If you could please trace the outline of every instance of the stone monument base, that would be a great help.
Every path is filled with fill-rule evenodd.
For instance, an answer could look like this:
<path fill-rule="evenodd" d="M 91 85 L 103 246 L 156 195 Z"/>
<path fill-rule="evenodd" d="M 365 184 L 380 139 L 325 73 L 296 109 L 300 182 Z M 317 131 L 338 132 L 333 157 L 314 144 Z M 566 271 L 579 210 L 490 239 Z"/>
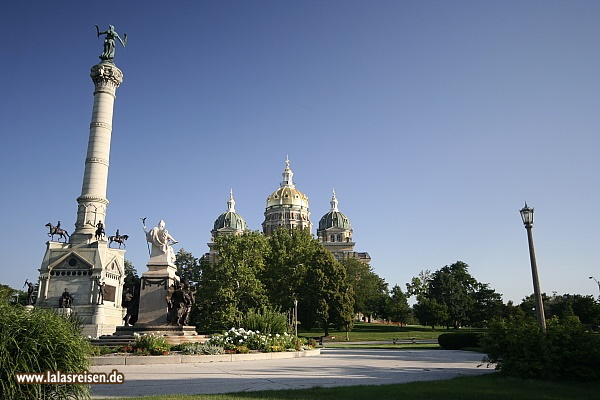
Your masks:
<path fill-rule="evenodd" d="M 174 345 L 187 342 L 196 343 L 204 343 L 209 337 L 205 335 L 199 335 L 196 331 L 194 326 L 149 325 L 143 324 L 137 324 L 134 326 L 121 326 L 116 328 L 116 332 L 112 335 L 102 336 L 93 343 L 97 345 L 126 345 L 130 342 L 133 342 L 136 334 L 142 335 L 147 334 L 151 334 L 163 336 L 168 344 Z"/>
<path fill-rule="evenodd" d="M 124 335 L 133 335 L 133 333 L 144 334 L 153 334 L 175 336 L 198 336 L 195 326 L 185 326 L 157 325 L 155 326 L 143 324 L 137 324 L 133 326 L 119 326 L 114 334 L 115 336 Z"/>

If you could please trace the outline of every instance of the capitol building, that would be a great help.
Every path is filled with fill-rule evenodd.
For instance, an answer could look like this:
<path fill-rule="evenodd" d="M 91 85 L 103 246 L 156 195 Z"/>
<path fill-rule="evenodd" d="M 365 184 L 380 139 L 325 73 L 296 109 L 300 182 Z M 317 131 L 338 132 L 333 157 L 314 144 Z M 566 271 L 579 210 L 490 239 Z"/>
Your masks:
<path fill-rule="evenodd" d="M 283 178 L 279 188 L 267 197 L 262 226 L 262 231 L 264 235 L 268 236 L 282 226 L 289 229 L 300 228 L 308 228 L 312 233 L 312 224 L 310 216 L 308 196 L 297 189 L 293 180 L 293 173 L 290 167 L 290 162 L 287 158 L 285 168 L 282 174 Z M 324 247 L 332 253 L 337 260 L 352 258 L 368 264 L 372 260 L 367 252 L 354 252 L 355 243 L 352 239 L 353 230 L 349 218 L 338 209 L 338 201 L 334 191 L 330 202 L 331 208 L 319 221 L 317 232 L 317 237 Z M 211 241 L 208 245 L 210 250 L 208 254 L 210 260 L 214 261 L 216 257 L 214 246 L 216 238 L 221 235 L 241 234 L 248 228 L 242 216 L 235 211 L 235 201 L 231 190 L 227 206 L 227 210 L 216 218 L 211 234 Z"/>

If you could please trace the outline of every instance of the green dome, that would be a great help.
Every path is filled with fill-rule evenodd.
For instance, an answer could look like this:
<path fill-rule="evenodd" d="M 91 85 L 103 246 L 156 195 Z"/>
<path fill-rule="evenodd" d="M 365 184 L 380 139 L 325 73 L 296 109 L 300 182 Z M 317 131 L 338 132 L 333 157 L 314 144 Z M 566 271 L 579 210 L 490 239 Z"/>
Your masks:
<path fill-rule="evenodd" d="M 349 219 L 341 212 L 332 210 L 327 213 L 320 219 L 319 224 L 319 230 L 323 230 L 334 227 L 339 228 L 346 230 L 351 230 L 351 225 Z"/>
<path fill-rule="evenodd" d="M 236 230 L 246 230 L 246 223 L 244 219 L 240 215 L 232 211 L 228 211 L 221 214 L 215 221 L 214 226 L 214 230 L 219 230 L 225 228 L 230 228 Z"/>
<path fill-rule="evenodd" d="M 233 197 L 233 193 L 231 189 L 229 199 L 227 203 L 228 207 L 227 211 L 223 213 L 215 220 L 213 232 L 215 232 L 225 228 L 240 231 L 246 230 L 246 223 L 244 219 L 239 214 L 235 212 L 235 201 Z"/>

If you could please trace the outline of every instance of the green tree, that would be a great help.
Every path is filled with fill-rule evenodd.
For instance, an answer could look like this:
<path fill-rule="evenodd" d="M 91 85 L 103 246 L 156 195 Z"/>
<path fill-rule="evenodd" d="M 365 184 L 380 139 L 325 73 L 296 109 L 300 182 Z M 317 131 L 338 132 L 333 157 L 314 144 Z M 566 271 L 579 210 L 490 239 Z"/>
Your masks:
<path fill-rule="evenodd" d="M 177 272 L 182 282 L 186 281 L 193 285 L 197 285 L 200 280 L 201 272 L 200 263 L 199 259 L 193 256 L 192 253 L 185 251 L 185 249 L 181 248 L 176 255 L 175 265 L 177 266 Z"/>
<path fill-rule="evenodd" d="M 536 309 L 535 295 L 531 294 L 522 300 L 521 304 L 519 306 L 524 312 L 528 316 L 537 320 Z M 551 313 L 548 307 L 550 301 L 550 297 L 545 293 L 541 294 L 544 311 L 544 315 L 547 316 Z"/>
<path fill-rule="evenodd" d="M 397 322 L 399 327 L 403 324 L 405 324 L 407 320 L 410 315 L 410 307 L 409 307 L 406 294 L 402 291 L 401 286 L 395 285 L 391 290 L 386 306 L 386 313 L 388 318 L 392 321 Z"/>
<path fill-rule="evenodd" d="M 564 294 L 565 295 L 555 295 L 548 299 L 544 309 L 548 309 L 547 318 L 556 316 L 562 319 L 571 316 L 577 316 L 583 325 L 588 329 L 593 330 L 597 330 L 600 325 L 600 304 L 593 296 L 589 295 L 588 296 Z"/>
<path fill-rule="evenodd" d="M 408 297 L 416 296 L 417 300 L 420 296 L 424 296 L 427 292 L 429 287 L 429 283 L 432 275 L 430 270 L 426 269 L 421 271 L 418 276 L 412 278 L 411 282 L 406 284 L 407 289 L 406 293 Z"/>
<path fill-rule="evenodd" d="M 382 316 L 385 312 L 385 305 L 388 298 L 388 286 L 384 279 L 380 278 L 373 270 L 371 266 L 355 259 L 346 259 L 341 262 L 346 269 L 347 283 L 352 288 L 354 295 L 354 313 L 361 313 L 367 317 L 370 323 L 372 316 Z"/>
<path fill-rule="evenodd" d="M 220 236 L 216 239 L 214 247 L 218 254 L 217 261 L 213 263 L 203 263 L 199 281 L 197 302 L 199 326 L 201 330 L 212 332 L 231 328 L 240 322 L 244 314 L 251 309 L 259 309 L 264 305 L 268 305 L 265 287 L 259 278 L 265 268 L 264 255 L 268 250 L 266 238 L 258 232 L 246 232 L 240 235 L 234 235 Z"/>
<path fill-rule="evenodd" d="M 522 308 L 520 306 L 513 304 L 515 303 L 511 300 L 510 299 L 504 307 L 503 312 L 503 316 L 506 318 L 522 318 L 526 315 Z"/>
<path fill-rule="evenodd" d="M 346 272 L 343 266 L 334 258 L 332 254 L 321 246 L 308 262 L 306 270 L 306 274 L 299 291 L 299 320 L 304 328 L 309 329 L 315 326 L 319 326 L 324 330 L 326 337 L 329 333 L 329 325 L 334 323 L 337 327 L 344 326 L 348 327 L 352 316 L 350 311 L 353 307 L 353 299 L 351 289 L 345 284 Z"/>
<path fill-rule="evenodd" d="M 307 273 L 307 269 L 314 255 L 322 249 L 322 245 L 317 240 L 313 238 L 308 229 L 287 229 L 280 226 L 268 239 L 268 251 L 265 256 L 265 268 L 260 278 L 265 284 L 270 302 L 284 310 L 292 310 L 294 298 L 299 299 L 303 281 Z"/>
<path fill-rule="evenodd" d="M 27 293 L 21 290 L 14 289 L 7 285 L 0 284 L 0 301 L 12 303 L 17 303 L 25 305 L 27 302 Z"/>
<path fill-rule="evenodd" d="M 427 297 L 434 299 L 440 304 L 444 304 L 447 308 L 448 318 L 445 323 L 448 328 L 452 326 L 456 329 L 468 322 L 468 317 L 474 306 L 475 302 L 474 294 L 476 290 L 477 282 L 468 272 L 468 264 L 458 261 L 450 266 L 445 266 L 433 273 L 429 285 Z"/>
<path fill-rule="evenodd" d="M 445 303 L 439 303 L 435 298 L 431 299 L 424 296 L 421 296 L 418 302 L 413 307 L 414 316 L 419 320 L 420 324 L 432 327 L 433 331 L 436 325 L 440 325 L 445 324 L 449 317 L 448 308 Z"/>
<path fill-rule="evenodd" d="M 488 284 L 477 283 L 475 286 L 475 291 L 473 294 L 475 302 L 468 316 L 468 319 L 471 325 L 478 325 L 482 326 L 493 319 L 501 317 L 504 313 L 504 306 L 501 294 L 495 292 L 495 290 L 490 288 Z"/>
<path fill-rule="evenodd" d="M 126 288 L 134 288 L 139 286 L 140 280 L 136 269 L 133 265 L 131 261 L 125 259 L 124 264 L 124 273 L 125 271 L 124 285 L 122 285 Z"/>

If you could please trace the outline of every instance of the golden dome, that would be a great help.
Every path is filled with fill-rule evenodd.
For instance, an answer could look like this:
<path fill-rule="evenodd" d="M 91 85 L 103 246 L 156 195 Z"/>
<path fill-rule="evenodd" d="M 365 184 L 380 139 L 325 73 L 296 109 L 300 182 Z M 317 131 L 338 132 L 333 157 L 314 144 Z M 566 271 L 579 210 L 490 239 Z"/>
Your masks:
<path fill-rule="evenodd" d="M 281 187 L 267 197 L 266 207 L 267 209 L 273 206 L 290 205 L 308 208 L 308 197 L 294 187 L 290 186 Z"/>
<path fill-rule="evenodd" d="M 273 206 L 278 206 L 285 205 L 302 207 L 308 209 L 308 197 L 298 190 L 295 187 L 293 180 L 293 172 L 291 171 L 289 157 L 286 161 L 286 166 L 282 174 L 284 180 L 280 183 L 280 187 L 268 197 L 266 207 L 268 209 Z"/>

